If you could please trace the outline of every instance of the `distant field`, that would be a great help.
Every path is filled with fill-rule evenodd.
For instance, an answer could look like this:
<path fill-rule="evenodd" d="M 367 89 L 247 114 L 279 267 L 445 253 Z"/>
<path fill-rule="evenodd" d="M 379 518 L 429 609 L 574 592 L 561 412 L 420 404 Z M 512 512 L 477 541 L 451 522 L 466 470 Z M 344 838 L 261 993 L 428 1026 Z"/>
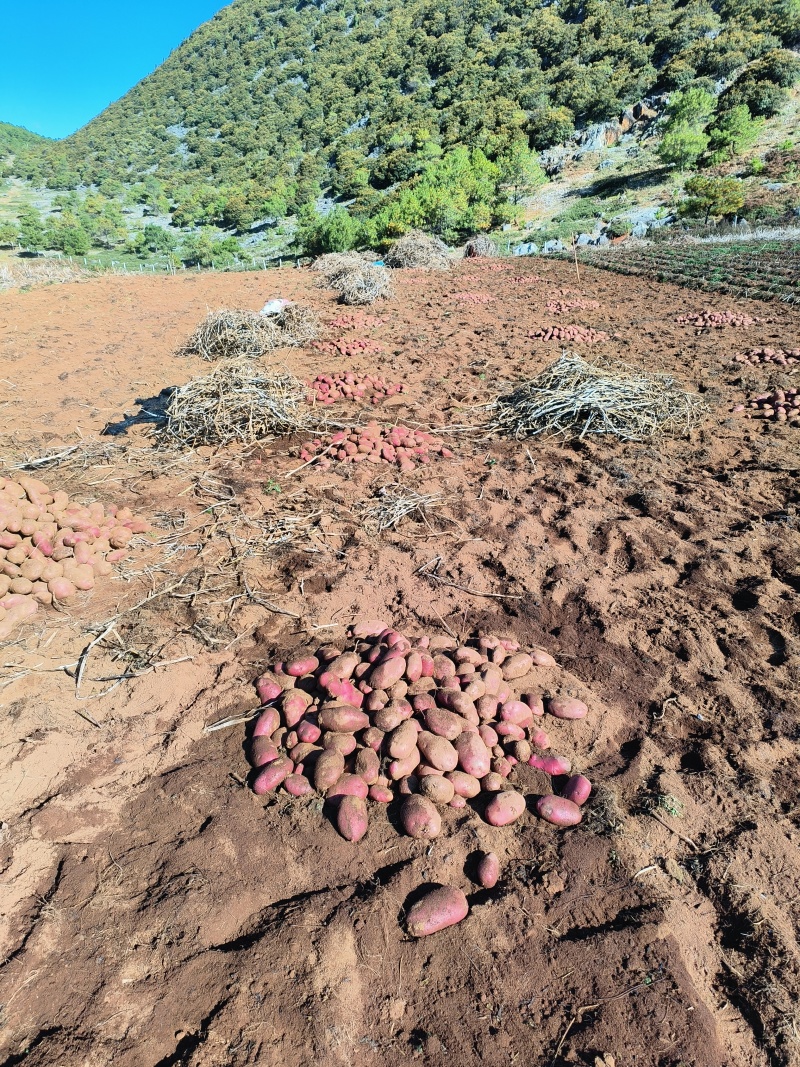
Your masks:
<path fill-rule="evenodd" d="M 786 241 L 775 239 L 761 242 L 737 241 L 726 243 L 680 243 L 646 246 L 580 250 L 580 260 L 591 265 L 629 275 L 640 275 L 695 288 L 763 300 L 775 299 L 795 303 L 800 302 L 800 240 Z"/>

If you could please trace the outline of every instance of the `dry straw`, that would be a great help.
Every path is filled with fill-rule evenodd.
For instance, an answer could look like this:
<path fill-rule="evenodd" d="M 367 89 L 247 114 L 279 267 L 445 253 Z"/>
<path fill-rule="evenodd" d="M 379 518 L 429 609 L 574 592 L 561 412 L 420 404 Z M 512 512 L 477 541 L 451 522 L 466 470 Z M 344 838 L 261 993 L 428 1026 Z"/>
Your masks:
<path fill-rule="evenodd" d="M 239 359 L 222 361 L 209 375 L 192 379 L 174 391 L 167 406 L 164 433 L 172 442 L 185 446 L 215 445 L 237 442 L 247 444 L 304 428 L 308 419 L 308 391 L 301 381 L 288 374 L 269 371 L 247 359 Z"/>
<path fill-rule="evenodd" d="M 302 304 L 290 303 L 275 318 L 279 331 L 279 346 L 298 346 L 303 345 L 318 337 L 320 332 L 320 320 L 312 308 Z"/>
<path fill-rule="evenodd" d="M 448 270 L 451 265 L 450 251 L 447 245 L 441 240 L 418 231 L 411 231 L 394 243 L 384 257 L 385 263 L 391 268 L 422 268 Z"/>
<path fill-rule="evenodd" d="M 464 250 L 464 258 L 494 257 L 497 256 L 497 249 L 493 241 L 488 237 L 484 235 L 477 235 L 466 242 Z"/>
<path fill-rule="evenodd" d="M 438 506 L 442 502 L 438 495 L 421 494 L 399 483 L 392 483 L 382 487 L 378 493 L 378 500 L 365 503 L 362 509 L 365 528 L 369 534 L 375 535 L 394 528 L 405 518 L 410 515 L 415 515 L 425 522 L 427 508 Z"/>
<path fill-rule="evenodd" d="M 391 295 L 390 273 L 384 266 L 363 263 L 360 267 L 338 273 L 331 281 L 331 287 L 339 292 L 340 301 L 347 305 L 370 305 L 383 296 L 385 298 Z"/>
<path fill-rule="evenodd" d="M 351 269 L 360 267 L 365 263 L 373 263 L 378 257 L 374 252 L 368 251 L 361 253 L 351 251 L 343 253 L 327 253 L 317 258 L 311 265 L 311 269 L 320 273 L 326 277 L 339 271 L 344 267 Z"/>
<path fill-rule="evenodd" d="M 195 353 L 207 360 L 229 359 L 241 356 L 258 357 L 270 352 L 279 346 L 279 327 L 273 319 L 249 310 L 221 309 L 207 315 L 185 346 L 183 353 Z"/>
<path fill-rule="evenodd" d="M 499 398 L 495 405 L 496 416 L 490 428 L 518 439 L 545 433 L 571 438 L 582 438 L 590 434 L 609 434 L 627 441 L 643 441 L 659 435 L 681 436 L 700 423 L 708 412 L 707 405 L 699 396 L 685 392 L 668 376 L 644 373 L 629 366 L 602 361 L 592 364 L 574 355 L 566 354 L 535 378 L 521 384 L 512 392 Z"/>

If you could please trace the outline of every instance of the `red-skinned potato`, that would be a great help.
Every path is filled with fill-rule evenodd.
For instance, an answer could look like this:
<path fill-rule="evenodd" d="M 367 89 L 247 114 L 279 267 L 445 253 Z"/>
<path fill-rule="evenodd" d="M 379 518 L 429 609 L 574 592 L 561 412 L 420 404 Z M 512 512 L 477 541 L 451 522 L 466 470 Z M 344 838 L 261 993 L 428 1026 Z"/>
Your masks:
<path fill-rule="evenodd" d="M 253 790 L 256 795 L 263 795 L 276 789 L 294 771 L 294 764 L 290 758 L 283 756 L 269 763 L 256 777 L 253 783 Z"/>
<path fill-rule="evenodd" d="M 360 661 L 358 654 L 354 652 L 345 652 L 328 662 L 326 670 L 340 679 L 346 680 L 351 678 Z"/>
<path fill-rule="evenodd" d="M 394 798 L 394 794 L 388 787 L 379 785 L 374 785 L 370 787 L 368 794 L 369 799 L 377 803 L 389 804 Z"/>
<path fill-rule="evenodd" d="M 308 779 L 303 774 L 291 774 L 284 780 L 283 785 L 287 792 L 294 797 L 301 797 L 309 794 L 313 792 L 313 787 Z"/>
<path fill-rule="evenodd" d="M 280 699 L 280 706 L 285 725 L 291 729 L 299 723 L 312 703 L 312 697 L 302 690 L 292 688 L 284 693 Z"/>
<path fill-rule="evenodd" d="M 530 654 L 534 665 L 542 667 L 552 667 L 556 666 L 556 660 L 548 653 L 544 650 L 536 647 Z"/>
<path fill-rule="evenodd" d="M 336 826 L 342 837 L 351 842 L 358 842 L 364 837 L 368 828 L 368 817 L 366 801 L 362 796 L 346 795 L 341 798 L 336 814 Z"/>
<path fill-rule="evenodd" d="M 511 791 L 502 791 L 496 793 L 488 803 L 485 812 L 486 819 L 491 825 L 499 827 L 507 825 L 517 820 L 526 810 L 525 798 L 521 794 Z"/>
<path fill-rule="evenodd" d="M 326 793 L 328 799 L 350 795 L 360 797 L 366 799 L 368 792 L 368 786 L 364 779 L 355 774 L 350 774 L 344 773 L 337 781 Z"/>
<path fill-rule="evenodd" d="M 357 748 L 357 742 L 354 734 L 336 733 L 327 732 L 321 739 L 322 745 L 325 750 L 337 751 L 344 756 L 350 755 Z"/>
<path fill-rule="evenodd" d="M 463 719 L 455 713 L 435 706 L 428 709 L 425 713 L 425 723 L 429 731 L 450 741 L 454 740 L 462 731 Z"/>
<path fill-rule="evenodd" d="M 392 780 L 398 781 L 409 776 L 416 768 L 420 762 L 420 752 L 415 746 L 411 753 L 406 757 L 392 760 L 389 765 L 389 775 Z"/>
<path fill-rule="evenodd" d="M 280 718 L 278 712 L 275 708 L 268 708 L 259 715 L 255 722 L 253 737 L 264 736 L 270 737 L 280 727 Z"/>
<path fill-rule="evenodd" d="M 585 718 L 588 713 L 588 708 L 586 704 L 578 699 L 552 698 L 547 703 L 547 709 L 548 713 L 560 719 L 575 720 Z"/>
<path fill-rule="evenodd" d="M 335 784 L 345 771 L 345 760 L 343 754 L 334 750 L 326 749 L 318 756 L 314 769 L 314 785 L 318 791 L 324 793 Z"/>
<path fill-rule="evenodd" d="M 417 736 L 417 746 L 424 759 L 433 767 L 443 772 L 456 770 L 459 760 L 459 754 L 450 742 L 444 738 L 423 729 Z"/>
<path fill-rule="evenodd" d="M 254 736 L 249 747 L 249 756 L 250 762 L 253 767 L 260 767 L 264 766 L 278 758 L 280 753 L 277 747 L 272 742 L 268 736 Z"/>
<path fill-rule="evenodd" d="M 454 742 L 458 757 L 458 764 L 460 769 L 478 779 L 482 778 L 489 773 L 491 756 L 489 751 L 483 741 L 478 734 L 462 733 Z"/>
<path fill-rule="evenodd" d="M 303 719 L 297 725 L 296 730 L 297 736 L 299 741 L 313 744 L 317 742 L 321 735 L 321 731 L 318 725 L 308 719 Z"/>
<path fill-rule="evenodd" d="M 401 808 L 400 817 L 404 830 L 408 835 L 418 839 L 431 839 L 437 837 L 441 830 L 441 818 L 434 804 L 427 798 L 413 793 L 405 799 Z"/>
<path fill-rule="evenodd" d="M 362 738 L 364 745 L 372 749 L 376 752 L 380 751 L 384 743 L 385 736 L 385 732 L 375 727 L 370 727 L 362 732 Z"/>
<path fill-rule="evenodd" d="M 369 685 L 374 689 L 388 689 L 401 679 L 406 669 L 406 660 L 402 655 L 398 655 L 377 665 L 367 677 Z"/>
<path fill-rule="evenodd" d="M 469 799 L 473 798 L 479 794 L 481 788 L 479 780 L 475 777 L 463 771 L 456 770 L 445 774 L 445 778 L 453 784 L 455 793 L 462 798 Z"/>
<path fill-rule="evenodd" d="M 540 770 L 549 775 L 553 776 L 568 775 L 571 769 L 571 764 L 569 760 L 564 757 L 558 756 L 541 756 L 534 754 L 528 759 L 528 765 Z"/>
<path fill-rule="evenodd" d="M 440 774 L 422 777 L 419 784 L 419 791 L 420 795 L 430 800 L 435 804 L 442 805 L 448 804 L 454 798 L 454 788 L 452 783 Z"/>
<path fill-rule="evenodd" d="M 376 637 L 387 629 L 385 622 L 378 620 L 372 620 L 365 619 L 356 621 L 352 627 L 352 633 L 355 638 L 359 638 Z"/>
<path fill-rule="evenodd" d="M 441 886 L 431 890 L 420 900 L 410 908 L 406 920 L 407 930 L 412 937 L 427 936 L 459 923 L 468 915 L 469 907 L 466 897 L 462 890 L 451 886 Z"/>
<path fill-rule="evenodd" d="M 265 677 L 260 677 L 255 683 L 258 696 L 262 704 L 266 704 L 280 697 L 284 687 L 271 678 Z"/>
<path fill-rule="evenodd" d="M 582 819 L 582 814 L 579 806 L 568 799 L 552 795 L 547 795 L 539 798 L 536 805 L 537 811 L 541 818 L 555 825 L 568 827 L 579 824 Z"/>
<path fill-rule="evenodd" d="M 343 733 L 352 733 L 368 728 L 370 724 L 369 716 L 358 708 L 351 705 L 344 704 L 336 707 L 326 707 L 319 713 L 318 718 L 319 726 L 326 730 Z"/>
<path fill-rule="evenodd" d="M 496 885 L 499 879 L 501 871 L 499 859 L 495 853 L 491 852 L 483 854 L 478 863 L 477 870 L 477 881 L 483 888 L 490 889 Z"/>
<path fill-rule="evenodd" d="M 395 759 L 404 760 L 409 756 L 417 746 L 418 733 L 412 721 L 407 720 L 400 723 L 389 736 L 387 747 L 388 755 Z"/>
<path fill-rule="evenodd" d="M 562 796 L 580 807 L 588 800 L 591 793 L 592 786 L 590 781 L 585 776 L 578 774 L 569 778 L 562 790 Z"/>
<path fill-rule="evenodd" d="M 530 672 L 533 666 L 533 662 L 530 656 L 526 653 L 517 653 L 504 660 L 502 667 L 503 680 L 508 681 L 515 680 L 525 676 Z"/>
<path fill-rule="evenodd" d="M 380 772 L 380 760 L 376 752 L 371 748 L 367 747 L 358 751 L 355 758 L 354 769 L 354 773 L 364 780 L 368 786 L 375 784 Z"/>

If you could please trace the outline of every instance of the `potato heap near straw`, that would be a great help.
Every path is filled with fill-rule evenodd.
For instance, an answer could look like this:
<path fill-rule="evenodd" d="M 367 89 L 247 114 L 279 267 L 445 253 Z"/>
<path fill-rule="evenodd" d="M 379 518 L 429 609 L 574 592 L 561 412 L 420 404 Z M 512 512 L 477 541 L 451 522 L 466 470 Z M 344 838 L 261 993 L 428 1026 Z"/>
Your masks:
<path fill-rule="evenodd" d="M 747 314 L 730 311 L 719 312 L 712 309 L 706 309 L 701 312 L 695 313 L 688 313 L 678 316 L 675 321 L 680 325 L 691 325 L 699 329 L 714 328 L 722 328 L 729 326 L 740 328 L 752 326 L 761 320 Z"/>
<path fill-rule="evenodd" d="M 733 357 L 732 362 L 751 366 L 770 363 L 782 366 L 793 366 L 800 363 L 800 348 L 789 349 L 785 350 L 768 347 L 752 348 L 746 353 L 737 354 Z"/>
<path fill-rule="evenodd" d="M 737 413 L 744 413 L 744 417 L 748 419 L 755 418 L 784 423 L 794 426 L 800 425 L 800 389 L 796 388 L 776 389 L 771 392 L 761 394 L 753 398 L 747 405 L 738 404 L 732 410 Z"/>
<path fill-rule="evenodd" d="M 385 350 L 383 345 L 370 339 L 353 338 L 349 339 L 340 338 L 333 340 L 312 342 L 311 347 L 323 353 L 336 354 L 346 357 L 350 357 L 381 352 Z"/>
<path fill-rule="evenodd" d="M 52 491 L 38 479 L 21 475 L 16 478 L 0 478 L 0 640 L 7 638 L 14 628 L 37 611 L 40 604 L 68 601 L 79 591 L 92 590 L 96 577 L 112 574 L 113 564 L 128 556 L 127 546 L 134 534 L 149 531 L 148 521 L 135 517 L 129 509 L 95 502 L 86 507 L 71 501 L 64 491 Z"/>
<path fill-rule="evenodd" d="M 383 399 L 404 392 L 404 386 L 400 383 L 386 383 L 381 377 L 355 372 L 340 372 L 328 374 L 320 374 L 309 384 L 317 403 L 329 405 L 341 399 L 356 400 L 368 397 L 375 406 Z"/>
<path fill-rule="evenodd" d="M 453 452 L 447 448 L 431 434 L 399 425 L 383 431 L 373 419 L 366 427 L 340 431 L 333 434 L 328 445 L 321 439 L 316 439 L 303 445 L 298 455 L 306 462 L 318 456 L 319 466 L 327 470 L 333 460 L 346 463 L 370 462 L 397 465 L 402 472 L 412 472 L 418 464 L 427 464 L 435 454 L 443 458 L 452 458 Z"/>
<path fill-rule="evenodd" d="M 529 337 L 547 342 L 552 340 L 564 343 L 590 345 L 607 341 L 609 337 L 607 332 L 577 325 L 552 325 L 529 332 Z"/>
<path fill-rule="evenodd" d="M 256 688 L 264 709 L 257 718 L 249 748 L 254 793 L 263 795 L 281 788 L 296 798 L 318 792 L 334 803 L 337 829 L 346 840 L 359 841 L 368 830 L 368 803 L 385 804 L 402 795 L 400 821 L 408 836 L 430 840 L 442 831 L 441 807 L 466 808 L 467 802 L 483 794 L 485 820 L 498 828 L 519 820 L 527 810 L 526 797 L 514 786 L 514 768 L 523 763 L 566 781 L 561 790 L 537 798 L 536 809 L 541 818 L 558 826 L 574 826 L 582 820 L 581 808 L 591 793 L 591 783 L 581 775 L 570 776 L 570 760 L 548 753 L 551 740 L 539 724 L 545 711 L 559 720 L 584 719 L 589 710 L 581 700 L 555 697 L 542 701 L 540 672 L 556 665 L 551 655 L 538 648 L 524 653 L 516 641 L 486 635 L 470 647 L 445 637 L 410 638 L 379 620 L 361 620 L 351 628 L 351 650 L 328 645 L 277 663 L 257 680 Z"/>

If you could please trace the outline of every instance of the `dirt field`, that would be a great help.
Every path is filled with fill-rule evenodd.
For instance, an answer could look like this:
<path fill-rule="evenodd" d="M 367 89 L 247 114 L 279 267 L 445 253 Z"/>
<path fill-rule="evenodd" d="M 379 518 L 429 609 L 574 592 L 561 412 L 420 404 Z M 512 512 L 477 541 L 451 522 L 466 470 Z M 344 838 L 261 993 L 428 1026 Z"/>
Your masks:
<path fill-rule="evenodd" d="M 786 375 L 729 365 L 734 353 L 755 345 L 800 345 L 800 311 L 781 305 L 717 299 L 713 306 L 747 311 L 762 320 L 748 329 L 697 333 L 673 320 L 713 302 L 688 290 L 586 269 L 578 285 L 569 263 L 482 261 L 446 274 L 396 271 L 396 299 L 369 310 L 384 323 L 361 334 L 327 329 L 322 337 L 366 336 L 384 352 L 347 363 L 307 349 L 281 351 L 281 361 L 304 376 L 335 369 L 377 370 L 409 391 L 376 408 L 339 405 L 360 417 L 436 428 L 458 455 L 401 477 L 405 485 L 441 497 L 436 506 L 379 537 L 365 530 L 359 508 L 398 472 L 368 464 L 293 472 L 302 437 L 247 449 L 158 449 L 149 418 L 160 392 L 210 368 L 176 352 L 208 307 L 258 307 L 275 294 L 310 302 L 327 321 L 340 311 L 310 271 L 95 279 L 0 297 L 0 471 L 46 453 L 68 453 L 37 476 L 80 499 L 127 504 L 157 527 L 118 574 L 67 610 L 42 609 L 0 652 L 0 871 L 0 1045 L 7 1065 L 166 1067 L 480 1065 L 484 1067 L 789 1067 L 800 1064 L 800 768 L 798 764 L 800 656 L 800 430 L 733 417 L 731 406 Z M 256 797 L 246 786 L 245 724 L 204 733 L 204 726 L 257 707 L 252 681 L 266 664 L 291 647 L 342 640 L 346 625 L 365 611 L 414 634 L 494 632 L 549 649 L 561 666 L 542 675 L 543 690 L 569 691 L 591 704 L 588 720 L 551 726 L 555 750 L 569 752 L 597 789 L 582 827 L 559 831 L 529 813 L 511 827 L 490 828 L 474 810 L 444 810 L 444 832 L 431 845 L 399 834 L 395 804 L 375 812 L 359 846 L 340 839 L 319 800 Z M 710 419 L 688 439 L 635 446 L 597 438 L 579 444 L 489 439 L 475 429 L 508 383 L 540 371 L 561 352 L 526 335 L 554 321 L 543 305 L 566 288 L 601 305 L 559 318 L 606 331 L 612 340 L 585 350 L 671 373 L 711 404 Z M 471 914 L 461 925 L 415 942 L 404 933 L 402 910 L 427 881 L 457 884 L 470 896 Z M 499 854 L 504 874 L 495 890 L 480 890 L 470 877 L 480 848 Z M 526 767 L 514 774 L 527 795 L 548 791 L 545 775 Z M 487 302 L 463 303 L 454 293 L 488 294 Z"/>

